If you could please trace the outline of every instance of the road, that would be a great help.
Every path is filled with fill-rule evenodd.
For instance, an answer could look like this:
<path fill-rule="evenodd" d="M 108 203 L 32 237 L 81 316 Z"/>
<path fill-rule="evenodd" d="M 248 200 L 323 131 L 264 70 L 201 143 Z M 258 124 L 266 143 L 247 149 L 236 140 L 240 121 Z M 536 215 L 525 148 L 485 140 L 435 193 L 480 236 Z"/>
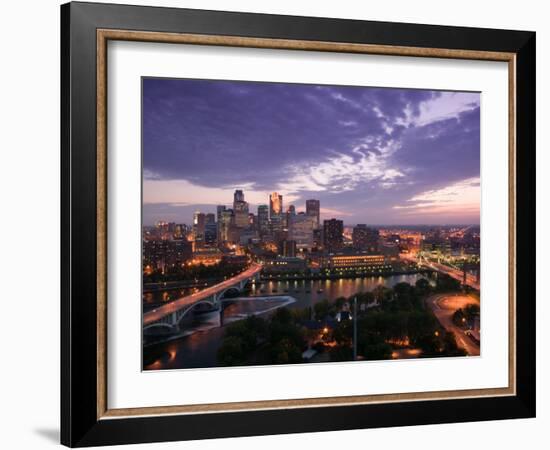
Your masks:
<path fill-rule="evenodd" d="M 463 272 L 460 270 L 452 268 L 446 265 L 434 262 L 428 261 L 418 261 L 416 255 L 404 254 L 400 254 L 400 259 L 401 259 L 416 263 L 442 273 L 444 273 L 461 282 L 462 284 L 463 278 Z M 471 287 L 479 291 L 480 289 L 480 284 L 476 280 L 475 276 L 471 274 L 466 274 L 466 284 Z"/>
<path fill-rule="evenodd" d="M 479 305 L 479 300 L 469 296 L 461 294 L 439 294 L 431 296 L 426 300 L 427 304 L 432 310 L 443 328 L 454 333 L 456 338 L 457 344 L 461 347 L 465 349 L 470 356 L 480 356 L 480 347 L 465 334 L 463 329 L 455 325 L 452 320 L 453 313 L 458 309 L 463 308 L 470 304 L 475 304 Z"/>
<path fill-rule="evenodd" d="M 159 307 L 148 312 L 143 315 L 143 326 L 148 325 L 155 322 L 168 315 L 179 310 L 183 307 L 191 305 L 207 298 L 221 291 L 230 287 L 235 284 L 252 277 L 261 271 L 262 267 L 260 264 L 252 264 L 247 270 L 233 277 L 222 282 L 187 296 L 178 299 L 165 305 Z"/>

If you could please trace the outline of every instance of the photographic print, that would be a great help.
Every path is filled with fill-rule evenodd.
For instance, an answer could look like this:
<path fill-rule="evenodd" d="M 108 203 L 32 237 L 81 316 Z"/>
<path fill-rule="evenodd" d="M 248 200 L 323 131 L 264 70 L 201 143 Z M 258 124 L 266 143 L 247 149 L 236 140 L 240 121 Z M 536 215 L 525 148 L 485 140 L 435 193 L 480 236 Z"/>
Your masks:
<path fill-rule="evenodd" d="M 142 324 L 143 370 L 177 369 L 479 356 L 481 343 L 480 316 L 480 92 L 194 79 L 142 78 Z"/>

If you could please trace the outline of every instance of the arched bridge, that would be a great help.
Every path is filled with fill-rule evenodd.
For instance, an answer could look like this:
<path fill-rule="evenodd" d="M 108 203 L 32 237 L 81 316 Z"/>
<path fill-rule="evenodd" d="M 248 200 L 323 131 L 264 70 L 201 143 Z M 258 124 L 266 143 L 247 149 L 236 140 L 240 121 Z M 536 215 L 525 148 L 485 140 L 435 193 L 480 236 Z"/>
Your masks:
<path fill-rule="evenodd" d="M 258 279 L 262 266 L 258 264 L 252 264 L 248 269 L 234 277 L 195 293 L 181 298 L 148 312 L 143 315 L 143 331 L 156 327 L 164 328 L 170 330 L 176 329 L 183 317 L 192 309 L 200 304 L 209 304 L 215 307 L 220 306 L 224 295 L 228 290 L 235 289 L 241 291 L 249 281 Z"/>

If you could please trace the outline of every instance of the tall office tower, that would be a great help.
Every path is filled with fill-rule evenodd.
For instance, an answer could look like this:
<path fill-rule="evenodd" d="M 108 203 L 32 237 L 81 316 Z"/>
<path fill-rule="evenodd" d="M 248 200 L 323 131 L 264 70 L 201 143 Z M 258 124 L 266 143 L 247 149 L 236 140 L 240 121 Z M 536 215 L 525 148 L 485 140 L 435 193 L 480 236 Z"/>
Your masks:
<path fill-rule="evenodd" d="M 221 212 L 221 216 L 218 225 L 220 238 L 219 239 L 219 243 L 224 242 L 230 242 L 230 232 L 233 225 L 233 210 L 229 209 L 226 209 Z"/>
<path fill-rule="evenodd" d="M 234 194 L 234 198 L 233 207 L 235 219 L 235 226 L 239 228 L 248 228 L 248 216 L 249 212 L 248 203 L 244 199 L 244 195 L 242 190 L 236 190 Z"/>
<path fill-rule="evenodd" d="M 343 246 L 343 220 L 331 219 L 329 220 L 324 220 L 323 234 L 324 238 L 324 249 L 330 252 L 340 250 Z"/>
<path fill-rule="evenodd" d="M 277 192 L 273 192 L 270 196 L 270 216 L 271 228 L 274 233 L 281 232 L 284 226 L 283 207 L 283 196 L 278 194 Z"/>
<path fill-rule="evenodd" d="M 323 228 L 318 228 L 313 231 L 313 249 L 317 251 L 318 251 L 322 250 L 323 246 Z"/>
<path fill-rule="evenodd" d="M 222 212 L 226 210 L 226 206 L 224 205 L 217 205 L 216 210 L 216 220 L 219 222 L 221 218 L 222 214 Z"/>
<path fill-rule="evenodd" d="M 296 247 L 300 249 L 311 249 L 314 243 L 313 234 L 316 227 L 316 217 L 302 213 L 289 217 L 288 234 L 288 240 L 296 242 Z"/>
<path fill-rule="evenodd" d="M 320 200 L 311 199 L 310 200 L 306 200 L 306 214 L 310 216 L 312 216 L 316 218 L 316 227 L 318 228 L 320 224 Z"/>
<path fill-rule="evenodd" d="M 183 224 L 176 224 L 176 225 L 173 237 L 175 239 L 183 239 L 185 236 L 185 225 Z"/>
<path fill-rule="evenodd" d="M 194 213 L 193 220 L 193 236 L 194 244 L 195 248 L 199 248 L 203 246 L 204 242 L 205 234 L 205 230 L 206 218 L 205 214 L 198 211 Z"/>
<path fill-rule="evenodd" d="M 241 202 L 245 201 L 244 198 L 244 194 L 242 190 L 235 190 L 234 197 L 234 202 Z"/>
<path fill-rule="evenodd" d="M 378 251 L 379 231 L 375 229 L 368 227 L 364 224 L 358 224 L 353 228 L 352 237 L 353 247 L 358 250 L 365 250 L 374 253 Z"/>
<path fill-rule="evenodd" d="M 258 225 L 258 217 L 252 213 L 249 213 L 248 216 L 248 227 L 253 229 L 256 230 Z"/>
<path fill-rule="evenodd" d="M 291 220 L 296 214 L 296 210 L 294 205 L 289 205 L 289 207 L 287 209 L 284 220 L 283 226 L 288 229 L 290 225 Z"/>
<path fill-rule="evenodd" d="M 278 194 L 277 192 L 273 192 L 270 196 L 270 218 L 274 215 L 278 215 L 280 216 L 283 212 L 283 196 Z"/>
<path fill-rule="evenodd" d="M 261 236 L 265 236 L 265 235 L 269 234 L 269 210 L 268 205 L 259 205 L 257 210 L 257 214 L 258 228 Z"/>
<path fill-rule="evenodd" d="M 226 206 L 224 205 L 218 205 L 216 209 L 217 232 L 217 237 L 218 243 L 222 242 L 221 235 L 221 224 L 222 212 L 226 210 Z"/>
<path fill-rule="evenodd" d="M 208 213 L 205 217 L 205 228 L 204 241 L 207 246 L 215 246 L 217 239 L 217 231 L 216 216 L 212 213 Z"/>

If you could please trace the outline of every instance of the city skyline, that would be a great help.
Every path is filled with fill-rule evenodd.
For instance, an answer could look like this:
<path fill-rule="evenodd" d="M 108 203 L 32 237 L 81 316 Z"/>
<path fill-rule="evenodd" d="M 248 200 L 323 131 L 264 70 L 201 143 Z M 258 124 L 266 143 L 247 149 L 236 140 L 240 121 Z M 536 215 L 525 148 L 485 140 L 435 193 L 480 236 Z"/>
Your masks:
<path fill-rule="evenodd" d="M 258 205 L 269 204 L 269 195 L 275 191 L 283 195 L 285 208 L 292 203 L 298 211 L 305 211 L 308 198 L 321 200 L 320 221 L 336 217 L 348 224 L 420 225 L 479 224 L 480 183 L 479 158 L 479 94 L 441 91 L 223 81 L 157 79 L 147 78 L 143 80 L 143 225 L 153 225 L 158 221 L 189 223 L 194 212 L 215 213 L 217 204 L 229 204 L 235 190 L 245 190 L 251 213 L 256 213 Z"/>

